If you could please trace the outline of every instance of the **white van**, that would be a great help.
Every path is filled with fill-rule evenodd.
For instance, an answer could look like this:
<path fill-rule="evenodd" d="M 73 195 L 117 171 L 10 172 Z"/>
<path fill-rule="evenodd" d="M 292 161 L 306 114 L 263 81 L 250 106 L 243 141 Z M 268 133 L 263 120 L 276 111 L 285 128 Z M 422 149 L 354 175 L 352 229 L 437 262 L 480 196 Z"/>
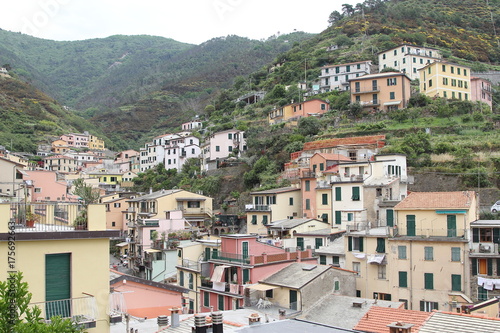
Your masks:
<path fill-rule="evenodd" d="M 498 201 L 492 205 L 490 210 L 491 210 L 492 213 L 496 213 L 500 211 L 500 201 Z"/>

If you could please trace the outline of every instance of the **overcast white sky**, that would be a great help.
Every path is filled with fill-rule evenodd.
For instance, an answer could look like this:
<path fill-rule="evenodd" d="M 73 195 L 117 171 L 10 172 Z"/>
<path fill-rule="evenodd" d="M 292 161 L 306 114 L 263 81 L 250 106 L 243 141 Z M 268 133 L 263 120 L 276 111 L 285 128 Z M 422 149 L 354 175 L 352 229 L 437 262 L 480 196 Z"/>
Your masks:
<path fill-rule="evenodd" d="M 341 11 L 342 4 L 348 3 L 353 5 L 363 0 L 323 0 L 301 1 L 278 0 L 156 0 L 22 0 L 10 2 L 2 7 L 2 18 L 0 22 L 0 28 L 51 40 L 77 40 L 106 37 L 117 34 L 128 35 L 146 34 L 171 38 L 181 42 L 198 44 L 215 37 L 234 35 L 256 39 L 266 38 L 278 32 L 282 34 L 291 32 L 295 30 L 313 33 L 318 33 L 326 29 L 329 14 L 335 10 Z"/>

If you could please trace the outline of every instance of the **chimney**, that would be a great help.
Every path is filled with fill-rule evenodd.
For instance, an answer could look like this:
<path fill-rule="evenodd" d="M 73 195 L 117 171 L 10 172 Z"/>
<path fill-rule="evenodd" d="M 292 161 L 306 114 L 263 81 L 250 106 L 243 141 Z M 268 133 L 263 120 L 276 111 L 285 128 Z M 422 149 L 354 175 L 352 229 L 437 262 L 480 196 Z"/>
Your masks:
<path fill-rule="evenodd" d="M 174 328 L 179 326 L 179 308 L 175 307 L 170 309 L 171 313 L 171 327 Z"/>
<path fill-rule="evenodd" d="M 278 310 L 279 314 L 279 320 L 283 320 L 286 319 L 286 310 L 284 309 L 280 309 Z"/>
<path fill-rule="evenodd" d="M 261 322 L 261 318 L 258 313 L 253 313 L 248 317 L 249 319 L 249 325 L 251 326 L 256 325 L 260 325 Z"/>
<path fill-rule="evenodd" d="M 212 313 L 212 332 L 215 333 L 223 333 L 223 314 L 221 311 L 217 311 Z"/>
<path fill-rule="evenodd" d="M 415 325 L 413 324 L 406 324 L 402 322 L 398 321 L 399 322 L 394 322 L 386 326 L 389 327 L 390 333 L 410 333 L 412 332 L 411 327 Z"/>
<path fill-rule="evenodd" d="M 157 317 L 158 330 L 161 330 L 163 326 L 168 326 L 169 322 L 169 320 L 168 316 L 164 315 L 161 315 Z"/>
<path fill-rule="evenodd" d="M 196 314 L 194 319 L 195 329 L 195 333 L 206 333 L 207 331 L 205 315 L 201 314 Z"/>

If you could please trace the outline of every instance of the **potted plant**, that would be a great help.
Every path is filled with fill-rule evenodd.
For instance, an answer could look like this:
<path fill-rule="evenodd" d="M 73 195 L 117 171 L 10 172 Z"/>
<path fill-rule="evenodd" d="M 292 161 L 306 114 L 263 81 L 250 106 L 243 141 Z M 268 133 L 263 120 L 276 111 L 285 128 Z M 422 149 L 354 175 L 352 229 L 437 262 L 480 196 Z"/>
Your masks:
<path fill-rule="evenodd" d="M 35 214 L 32 212 L 30 207 L 28 207 L 25 217 L 26 219 L 26 227 L 29 228 L 34 228 L 34 224 L 40 220 L 40 216 L 37 214 Z"/>
<path fill-rule="evenodd" d="M 73 222 L 76 231 L 77 230 L 87 230 L 87 224 L 88 216 L 87 209 L 85 209 L 81 211 L 80 212 Z"/>

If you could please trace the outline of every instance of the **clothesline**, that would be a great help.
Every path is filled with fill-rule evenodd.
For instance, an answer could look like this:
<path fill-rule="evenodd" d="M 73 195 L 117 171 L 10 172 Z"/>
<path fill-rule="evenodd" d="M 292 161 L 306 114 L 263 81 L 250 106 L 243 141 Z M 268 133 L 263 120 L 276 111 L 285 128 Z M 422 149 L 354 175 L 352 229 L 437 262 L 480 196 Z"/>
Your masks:
<path fill-rule="evenodd" d="M 489 290 L 500 289 L 500 279 L 491 279 L 480 277 L 478 277 L 478 285 L 483 287 L 484 289 Z"/>

